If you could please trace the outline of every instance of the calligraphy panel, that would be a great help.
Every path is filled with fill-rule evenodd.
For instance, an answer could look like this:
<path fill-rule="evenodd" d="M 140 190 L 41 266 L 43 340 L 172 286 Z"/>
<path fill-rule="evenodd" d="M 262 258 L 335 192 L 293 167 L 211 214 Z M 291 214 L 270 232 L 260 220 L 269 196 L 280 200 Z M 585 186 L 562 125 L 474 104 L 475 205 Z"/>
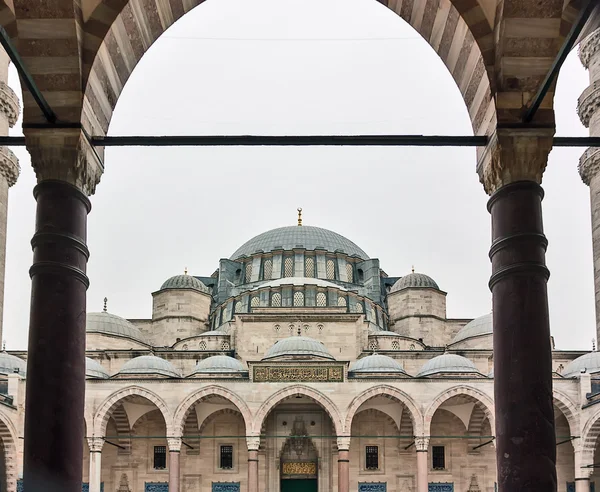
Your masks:
<path fill-rule="evenodd" d="M 429 483 L 428 488 L 428 492 L 454 492 L 454 484 L 452 483 Z"/>
<path fill-rule="evenodd" d="M 343 382 L 344 378 L 344 372 L 342 364 L 335 366 L 253 366 L 253 382 Z"/>
<path fill-rule="evenodd" d="M 358 492 L 387 492 L 387 482 L 363 482 L 358 484 Z"/>
<path fill-rule="evenodd" d="M 316 462 L 283 462 L 282 471 L 282 475 L 316 475 L 317 473 Z"/>
<path fill-rule="evenodd" d="M 240 482 L 212 482 L 212 492 L 240 492 Z"/>
<path fill-rule="evenodd" d="M 164 482 L 145 482 L 145 487 L 144 491 L 147 492 L 168 492 L 168 483 Z"/>

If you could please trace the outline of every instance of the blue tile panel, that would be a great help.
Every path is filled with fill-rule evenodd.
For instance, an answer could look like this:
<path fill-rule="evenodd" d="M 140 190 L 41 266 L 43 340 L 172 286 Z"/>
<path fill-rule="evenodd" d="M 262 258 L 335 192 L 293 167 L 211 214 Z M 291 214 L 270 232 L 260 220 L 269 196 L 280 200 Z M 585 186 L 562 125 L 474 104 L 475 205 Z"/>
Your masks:
<path fill-rule="evenodd" d="M 18 481 L 17 479 L 17 492 L 23 492 L 24 490 L 23 483 L 23 479 L 19 479 Z M 88 492 L 89 490 L 89 484 L 87 483 L 82 483 L 82 492 Z M 104 492 L 104 484 L 102 481 L 100 488 L 101 492 Z"/>
<path fill-rule="evenodd" d="M 240 482 L 212 482 L 212 492 L 240 492 Z"/>
<path fill-rule="evenodd" d="M 358 484 L 358 492 L 387 492 L 387 482 L 372 482 L 370 483 L 364 482 Z"/>
<path fill-rule="evenodd" d="M 575 482 L 567 482 L 566 487 L 566 492 L 575 492 L 576 488 L 575 487 Z"/>
<path fill-rule="evenodd" d="M 428 488 L 428 492 L 454 492 L 454 484 L 452 483 L 429 483 Z"/>
<path fill-rule="evenodd" d="M 169 486 L 168 488 L 168 483 L 164 482 L 146 482 L 145 485 L 144 492 L 168 492 Z"/>

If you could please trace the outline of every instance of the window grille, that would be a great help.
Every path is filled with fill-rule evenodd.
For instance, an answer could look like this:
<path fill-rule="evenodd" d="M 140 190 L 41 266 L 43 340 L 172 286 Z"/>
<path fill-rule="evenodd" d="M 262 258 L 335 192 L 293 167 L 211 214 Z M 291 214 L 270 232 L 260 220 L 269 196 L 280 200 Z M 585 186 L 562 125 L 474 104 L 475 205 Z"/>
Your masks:
<path fill-rule="evenodd" d="M 265 259 L 263 263 L 263 279 L 266 280 L 270 280 L 272 277 L 273 264 L 271 259 Z"/>
<path fill-rule="evenodd" d="M 378 350 L 378 342 L 375 340 L 371 340 L 369 343 L 369 350 L 374 351 Z"/>
<path fill-rule="evenodd" d="M 282 303 L 282 300 L 281 293 L 275 292 L 277 293 L 273 293 L 271 299 L 271 303 L 272 307 L 281 307 Z"/>
<path fill-rule="evenodd" d="M 230 350 L 230 345 L 228 341 L 222 341 L 221 348 L 221 350 L 226 351 Z"/>
<path fill-rule="evenodd" d="M 354 311 L 357 313 L 363 313 L 364 311 L 362 302 L 358 301 L 355 305 L 354 307 Z"/>
<path fill-rule="evenodd" d="M 199 344 L 199 350 L 206 350 L 206 343 L 205 341 L 201 341 Z"/>
<path fill-rule="evenodd" d="M 315 278 L 314 265 L 314 258 L 309 256 L 305 258 L 305 277 L 311 278 Z"/>
<path fill-rule="evenodd" d="M 397 341 L 393 341 L 392 344 L 392 350 L 399 350 L 400 346 L 399 347 L 399 342 Z"/>
<path fill-rule="evenodd" d="M 346 264 L 347 280 L 349 283 L 353 283 L 354 281 L 354 272 L 352 263 L 348 263 Z"/>
<path fill-rule="evenodd" d="M 260 304 L 260 300 L 259 296 L 253 296 L 251 300 L 251 307 L 258 307 Z"/>
<path fill-rule="evenodd" d="M 445 470 L 445 446 L 432 446 L 432 468 L 435 470 Z"/>
<path fill-rule="evenodd" d="M 233 446 L 229 445 L 220 446 L 220 468 L 229 470 L 233 468 Z"/>
<path fill-rule="evenodd" d="M 317 307 L 326 307 L 327 305 L 327 297 L 325 293 L 323 292 L 318 292 L 317 294 L 316 303 Z"/>
<path fill-rule="evenodd" d="M 342 296 L 339 296 L 338 299 L 338 303 L 337 303 L 339 307 L 346 307 L 347 305 L 346 297 Z"/>
<path fill-rule="evenodd" d="M 251 281 L 252 273 L 252 262 L 250 261 L 251 262 L 247 262 L 245 268 L 245 282 L 247 283 Z"/>
<path fill-rule="evenodd" d="M 299 307 L 304 306 L 304 293 L 300 291 L 296 291 L 295 293 L 294 291 L 293 303 L 294 307 Z"/>
<path fill-rule="evenodd" d="M 378 446 L 366 446 L 365 466 L 367 470 L 379 470 L 378 450 Z"/>
<path fill-rule="evenodd" d="M 154 466 L 153 467 L 157 470 L 161 470 L 166 469 L 166 446 L 154 446 L 154 458 L 153 462 Z"/>
<path fill-rule="evenodd" d="M 287 257 L 284 261 L 284 277 L 293 277 L 294 275 L 294 259 L 291 257 Z"/>
<path fill-rule="evenodd" d="M 328 259 L 326 263 L 326 278 L 332 280 L 336 279 L 335 278 L 335 264 L 334 260 L 330 259 Z"/>

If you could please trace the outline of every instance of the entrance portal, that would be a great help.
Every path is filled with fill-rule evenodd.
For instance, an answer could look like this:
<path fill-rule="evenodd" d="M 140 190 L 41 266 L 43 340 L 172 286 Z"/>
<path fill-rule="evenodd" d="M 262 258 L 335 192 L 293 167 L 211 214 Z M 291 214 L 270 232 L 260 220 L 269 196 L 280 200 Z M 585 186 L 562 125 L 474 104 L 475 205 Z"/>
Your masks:
<path fill-rule="evenodd" d="M 281 487 L 281 492 L 318 492 L 318 453 L 311 438 L 309 437 L 302 417 L 296 417 L 293 426 L 290 437 L 285 442 L 281 455 L 280 469 Z"/>
<path fill-rule="evenodd" d="M 318 492 L 318 480 L 315 478 L 311 479 L 282 479 L 281 484 L 281 492 Z"/>

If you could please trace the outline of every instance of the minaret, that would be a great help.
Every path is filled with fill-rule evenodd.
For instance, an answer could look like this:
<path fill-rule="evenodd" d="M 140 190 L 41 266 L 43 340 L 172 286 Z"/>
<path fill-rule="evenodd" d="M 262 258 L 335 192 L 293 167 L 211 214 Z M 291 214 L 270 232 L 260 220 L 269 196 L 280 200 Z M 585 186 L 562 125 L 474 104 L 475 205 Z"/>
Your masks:
<path fill-rule="evenodd" d="M 2 340 L 2 328 L 4 296 L 5 265 L 6 251 L 7 213 L 8 201 L 8 189 L 16 183 L 20 172 L 18 160 L 14 153 L 6 147 L 0 147 L 0 340 Z M 7 136 L 9 128 L 13 127 L 17 121 L 20 110 L 19 100 L 16 94 L 8 85 L 8 70 L 10 59 L 4 50 L 0 47 L 0 135 Z"/>
<path fill-rule="evenodd" d="M 578 114 L 584 126 L 588 127 L 590 136 L 600 136 L 600 29 L 595 31 L 582 41 L 579 51 L 580 60 L 589 72 L 590 85 L 584 90 L 578 101 Z M 590 188 L 592 233 L 595 293 L 596 323 L 596 339 L 600 341 L 600 147 L 591 147 L 584 152 L 580 159 L 579 172 L 582 179 Z"/>

